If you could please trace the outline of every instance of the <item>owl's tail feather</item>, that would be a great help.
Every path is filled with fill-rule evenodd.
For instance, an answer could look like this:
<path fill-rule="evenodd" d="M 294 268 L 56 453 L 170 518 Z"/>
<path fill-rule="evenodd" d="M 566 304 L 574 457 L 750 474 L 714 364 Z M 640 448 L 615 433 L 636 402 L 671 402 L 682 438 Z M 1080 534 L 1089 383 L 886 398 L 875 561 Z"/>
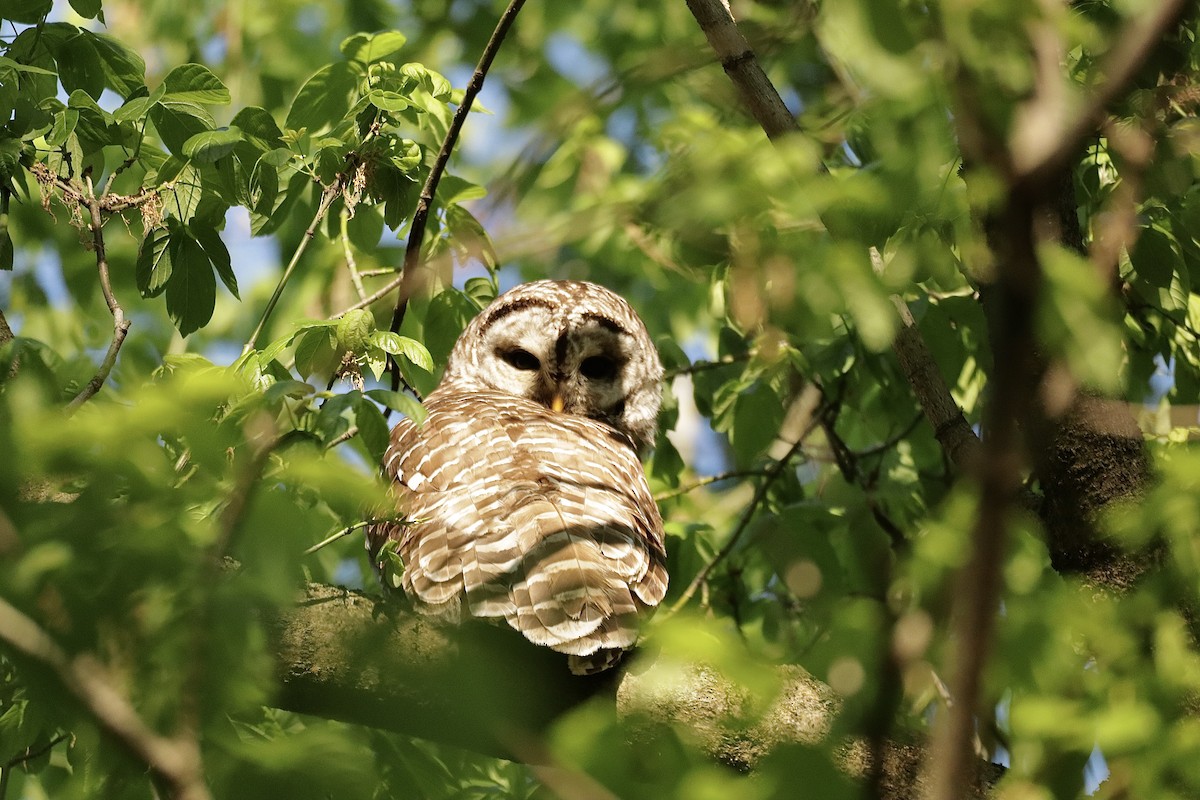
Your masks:
<path fill-rule="evenodd" d="M 572 674 L 583 676 L 596 674 L 615 667 L 622 659 L 625 651 L 621 649 L 601 649 L 590 655 L 584 656 L 568 655 L 568 666 Z"/>

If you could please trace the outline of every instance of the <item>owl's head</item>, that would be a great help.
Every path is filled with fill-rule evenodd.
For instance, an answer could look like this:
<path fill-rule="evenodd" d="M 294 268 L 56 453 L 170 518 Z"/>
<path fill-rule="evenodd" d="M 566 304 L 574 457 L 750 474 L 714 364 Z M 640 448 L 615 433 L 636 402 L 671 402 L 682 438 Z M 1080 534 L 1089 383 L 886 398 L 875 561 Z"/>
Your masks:
<path fill-rule="evenodd" d="M 623 298 L 600 286 L 588 282 L 543 280 L 524 284 L 502 294 L 468 325 L 453 348 L 440 386 L 465 391 L 488 389 L 520 396 L 557 411 L 588 417 L 606 423 L 629 436 L 640 452 L 653 444 L 660 404 L 663 367 L 643 322 Z"/>

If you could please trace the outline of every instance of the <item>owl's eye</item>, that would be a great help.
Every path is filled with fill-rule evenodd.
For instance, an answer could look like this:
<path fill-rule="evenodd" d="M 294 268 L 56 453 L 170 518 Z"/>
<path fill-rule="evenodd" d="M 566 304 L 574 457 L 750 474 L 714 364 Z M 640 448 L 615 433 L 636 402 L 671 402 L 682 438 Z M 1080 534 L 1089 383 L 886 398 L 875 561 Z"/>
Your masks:
<path fill-rule="evenodd" d="M 500 357 L 515 369 L 523 371 L 534 371 L 540 369 L 540 363 L 539 359 L 527 350 L 520 348 L 514 348 L 499 352 Z"/>
<path fill-rule="evenodd" d="M 598 355 L 585 358 L 580 365 L 580 371 L 587 378 L 593 380 L 607 380 L 612 378 L 616 372 L 616 362 L 612 359 L 606 356 L 600 356 Z"/>

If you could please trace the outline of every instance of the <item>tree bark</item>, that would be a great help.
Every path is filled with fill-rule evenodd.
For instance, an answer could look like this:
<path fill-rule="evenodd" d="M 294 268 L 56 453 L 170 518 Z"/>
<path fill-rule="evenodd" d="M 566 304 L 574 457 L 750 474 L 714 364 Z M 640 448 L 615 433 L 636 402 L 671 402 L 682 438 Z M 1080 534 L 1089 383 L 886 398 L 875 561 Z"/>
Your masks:
<path fill-rule="evenodd" d="M 635 739 L 665 724 L 681 727 L 709 756 L 744 772 L 781 744 L 814 745 L 826 739 L 841 703 L 830 688 L 794 665 L 778 668 L 779 692 L 761 715 L 754 714 L 755 698 L 708 666 L 679 663 L 653 652 L 638 652 L 618 669 L 587 678 L 569 674 L 564 656 L 532 645 L 511 629 L 479 622 L 456 627 L 440 625 L 394 602 L 331 586 L 309 584 L 296 608 L 274 621 L 272 628 L 280 686 L 274 705 L 285 710 L 400 732 L 518 761 L 537 763 L 546 758 L 541 742 L 555 720 L 588 699 L 609 698 Z M 886 750 L 883 798 L 895 800 L 920 796 L 919 767 L 923 746 L 895 743 Z M 865 775 L 868 769 L 867 747 L 847 744 L 841 764 L 852 775 Z M 980 761 L 974 797 L 984 797 L 1001 768 Z"/>

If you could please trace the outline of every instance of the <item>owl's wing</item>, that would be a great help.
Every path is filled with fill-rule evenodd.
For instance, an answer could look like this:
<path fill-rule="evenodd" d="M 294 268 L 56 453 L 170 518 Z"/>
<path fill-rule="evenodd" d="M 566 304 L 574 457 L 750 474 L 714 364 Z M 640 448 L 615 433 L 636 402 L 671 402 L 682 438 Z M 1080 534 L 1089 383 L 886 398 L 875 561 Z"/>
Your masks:
<path fill-rule="evenodd" d="M 638 614 L 661 601 L 667 582 L 661 519 L 630 441 L 604 424 L 551 412 L 539 405 L 503 394 L 475 392 L 439 397 L 436 392 L 425 402 L 429 413 L 421 427 L 404 420 L 395 428 L 385 463 L 387 471 L 402 488 L 406 525 L 392 532 L 406 565 L 403 582 L 406 592 L 436 613 L 455 613 L 464 602 L 473 616 L 503 617 L 532 641 L 575 656 L 628 647 L 636 641 Z"/>

